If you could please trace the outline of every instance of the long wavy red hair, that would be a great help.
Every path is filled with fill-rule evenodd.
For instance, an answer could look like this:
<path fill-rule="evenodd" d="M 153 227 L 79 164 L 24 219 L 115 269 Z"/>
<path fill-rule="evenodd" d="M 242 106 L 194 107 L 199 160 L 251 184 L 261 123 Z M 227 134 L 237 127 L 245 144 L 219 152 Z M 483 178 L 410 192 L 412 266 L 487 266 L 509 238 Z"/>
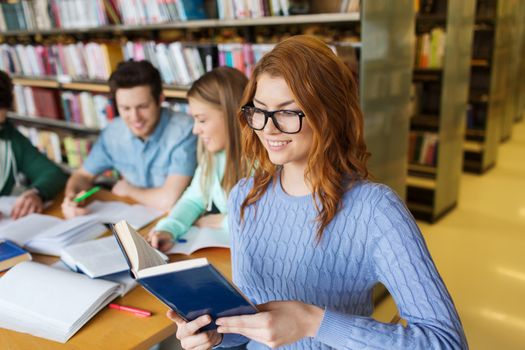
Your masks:
<path fill-rule="evenodd" d="M 313 140 L 310 148 L 305 176 L 313 191 L 312 195 L 317 209 L 317 240 L 321 239 L 325 229 L 340 209 L 342 196 L 356 181 L 368 178 L 366 163 L 370 155 L 367 151 L 363 133 L 363 117 L 359 106 L 358 87 L 352 72 L 334 53 L 325 43 L 311 36 L 299 35 L 287 39 L 281 42 L 258 62 L 245 90 L 241 105 L 251 103 L 256 92 L 258 78 L 264 73 L 284 79 L 293 94 L 295 102 L 306 115 L 305 120 L 313 130 Z M 270 160 L 267 152 L 255 133 L 247 124 L 240 112 L 238 116 L 241 124 L 243 154 L 249 166 L 249 175 L 253 175 L 254 185 L 241 205 L 241 218 L 244 218 L 245 209 L 259 200 L 275 177 L 278 169 Z"/>

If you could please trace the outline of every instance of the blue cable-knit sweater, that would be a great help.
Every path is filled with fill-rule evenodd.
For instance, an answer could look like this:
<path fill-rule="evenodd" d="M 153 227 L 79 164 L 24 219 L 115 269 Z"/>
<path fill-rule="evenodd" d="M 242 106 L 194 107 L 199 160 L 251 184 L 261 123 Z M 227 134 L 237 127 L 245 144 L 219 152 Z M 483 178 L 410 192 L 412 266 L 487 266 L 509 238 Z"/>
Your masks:
<path fill-rule="evenodd" d="M 413 218 L 397 195 L 386 186 L 369 182 L 360 182 L 345 193 L 341 209 L 325 230 L 320 244 L 316 246 L 316 211 L 311 195 L 298 197 L 288 195 L 283 190 L 279 181 L 275 181 L 256 204 L 246 209 L 244 222 L 240 221 L 240 206 L 254 182 L 243 180 L 232 189 L 229 200 L 233 279 L 235 284 L 256 304 L 282 300 L 297 300 L 324 308 L 324 317 L 315 338 L 304 338 L 283 348 L 290 349 L 467 349 L 467 344 L 459 318 L 449 294 L 435 267 L 421 234 Z M 372 319 L 372 289 L 379 282 L 385 285 L 393 297 L 403 318 L 407 321 L 408 326 L 381 323 Z M 225 347 L 241 344 L 248 340 L 238 335 L 226 334 L 220 346 Z M 264 345 L 250 341 L 247 349 L 267 349 Z"/>

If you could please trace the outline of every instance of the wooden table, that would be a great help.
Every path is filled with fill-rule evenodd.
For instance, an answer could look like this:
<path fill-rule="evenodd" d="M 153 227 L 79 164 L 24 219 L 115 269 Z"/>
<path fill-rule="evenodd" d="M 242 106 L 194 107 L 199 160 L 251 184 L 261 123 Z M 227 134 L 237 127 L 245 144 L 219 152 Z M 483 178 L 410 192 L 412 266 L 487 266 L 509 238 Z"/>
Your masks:
<path fill-rule="evenodd" d="M 105 308 L 84 325 L 77 333 L 64 344 L 33 336 L 4 329 L 0 329 L 0 350 L 28 350 L 67 349 L 147 349 L 173 334 L 176 329 L 174 323 L 166 317 L 167 307 L 141 287 L 139 285 L 122 298 L 117 298 L 116 302 L 152 311 L 153 315 L 147 318 L 140 318 L 121 311 Z M 205 257 L 226 276 L 231 279 L 230 253 L 228 249 L 220 248 L 209 248 L 198 251 L 190 256 L 178 255 L 170 255 L 170 261 L 174 261 L 200 257 Z M 93 196 L 99 200 L 119 200 L 132 203 L 130 200 L 117 197 L 106 191 L 102 191 Z M 46 210 L 46 214 L 62 217 L 60 208 L 61 198 L 57 198 L 51 207 Z M 39 262 L 50 264 L 56 262 L 59 258 L 34 254 L 33 259 Z M 154 224 L 153 223 L 139 231 L 143 234 L 147 234 Z"/>

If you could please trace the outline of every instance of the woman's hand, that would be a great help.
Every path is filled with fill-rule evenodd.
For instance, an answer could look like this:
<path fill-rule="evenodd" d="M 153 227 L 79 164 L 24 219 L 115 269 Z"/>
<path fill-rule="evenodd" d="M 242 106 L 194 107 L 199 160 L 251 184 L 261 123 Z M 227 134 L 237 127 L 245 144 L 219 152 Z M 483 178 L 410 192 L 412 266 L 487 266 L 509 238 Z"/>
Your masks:
<path fill-rule="evenodd" d="M 246 315 L 220 318 L 216 320 L 216 324 L 220 327 L 216 330 L 220 333 L 234 333 L 242 335 L 273 348 L 279 347 L 288 344 L 293 343 L 305 337 L 314 337 L 317 333 L 324 314 L 324 310 L 316 306 L 296 301 L 275 301 L 257 306 L 259 313 L 252 315 Z"/>
<path fill-rule="evenodd" d="M 149 232 L 147 239 L 148 243 L 154 248 L 158 249 L 163 252 L 169 251 L 174 245 L 174 241 L 173 237 L 170 232 L 162 231 L 157 231 L 153 230 Z"/>
<path fill-rule="evenodd" d="M 209 324 L 212 320 L 209 315 L 204 315 L 190 322 L 187 322 L 177 315 L 174 311 L 170 310 L 167 314 L 168 317 L 177 324 L 177 329 L 176 336 L 180 341 L 182 347 L 186 350 L 201 350 L 209 349 L 219 344 L 222 340 L 222 335 L 215 330 L 197 333 L 201 328 Z"/>
<path fill-rule="evenodd" d="M 16 220 L 17 219 L 32 213 L 38 213 L 42 212 L 43 208 L 43 202 L 40 196 L 35 191 L 31 189 L 26 191 L 19 196 L 16 200 L 11 212 L 11 217 Z"/>
<path fill-rule="evenodd" d="M 208 214 L 210 215 L 205 215 L 200 217 L 197 221 L 194 222 L 194 226 L 201 228 L 209 227 L 210 228 L 221 228 L 224 219 L 224 215 L 222 214 Z"/>

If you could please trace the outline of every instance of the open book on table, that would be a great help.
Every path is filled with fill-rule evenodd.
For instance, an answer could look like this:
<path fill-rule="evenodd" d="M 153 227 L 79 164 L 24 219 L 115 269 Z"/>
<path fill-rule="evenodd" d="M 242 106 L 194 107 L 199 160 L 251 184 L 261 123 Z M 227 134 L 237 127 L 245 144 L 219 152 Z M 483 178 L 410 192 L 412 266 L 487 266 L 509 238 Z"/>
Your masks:
<path fill-rule="evenodd" d="M 157 209 L 139 204 L 129 204 L 117 201 L 101 201 L 95 200 L 87 206 L 87 208 L 91 214 L 95 214 L 99 217 L 99 221 L 103 223 L 111 223 L 113 224 L 121 220 L 125 220 L 136 229 L 140 229 L 159 217 L 163 215 L 163 213 Z"/>
<path fill-rule="evenodd" d="M 106 202 L 95 201 L 88 206 L 91 214 L 66 220 L 53 216 L 40 214 L 31 214 L 16 220 L 5 218 L 0 221 L 0 239 L 7 239 L 32 252 L 50 255 L 59 256 L 62 249 L 75 243 L 91 240 L 98 237 L 107 230 L 102 223 L 114 223 L 123 219 L 128 220 L 135 228 L 141 228 L 162 215 L 162 212 L 152 208 L 137 204 L 133 205 L 114 201 Z M 0 209 L 3 215 L 8 215 L 16 197 L 0 197 Z"/>
<path fill-rule="evenodd" d="M 0 238 L 12 241 L 30 251 L 36 253 L 59 256 L 62 248 L 75 243 L 93 239 L 99 236 L 107 230 L 99 221 L 98 217 L 94 215 L 90 215 L 82 216 L 67 220 L 47 215 L 37 214 L 31 214 L 16 220 L 6 225 L 0 227 Z"/>
<path fill-rule="evenodd" d="M 120 249 L 115 236 L 110 236 L 85 242 L 78 243 L 62 249 L 60 257 L 63 262 L 72 270 L 77 272 L 81 272 L 92 278 L 97 278 L 110 275 L 121 272 L 128 271 L 129 267 Z M 156 251 L 164 261 L 168 261 L 168 257 L 159 251 Z"/>
<path fill-rule="evenodd" d="M 207 314 L 214 320 L 220 317 L 256 313 L 257 309 L 243 294 L 204 258 L 187 260 L 167 264 L 151 246 L 126 221 L 122 221 L 112 226 L 112 230 L 129 265 L 131 273 L 143 287 L 186 320 L 191 321 L 202 315 Z M 213 322 L 202 329 L 204 330 L 214 329 L 218 326 Z"/>
<path fill-rule="evenodd" d="M 0 327 L 45 338 L 64 343 L 80 329 L 91 318 L 119 294 L 120 285 L 109 281 L 91 279 L 87 276 L 30 261 L 26 261 L 15 266 L 0 278 Z"/>
<path fill-rule="evenodd" d="M 166 253 L 171 254 L 175 254 L 177 253 L 189 255 L 198 250 L 211 247 L 229 248 L 230 246 L 228 230 L 223 229 L 201 228 L 193 226 L 188 232 L 181 237 L 184 242 L 178 242 Z"/>

